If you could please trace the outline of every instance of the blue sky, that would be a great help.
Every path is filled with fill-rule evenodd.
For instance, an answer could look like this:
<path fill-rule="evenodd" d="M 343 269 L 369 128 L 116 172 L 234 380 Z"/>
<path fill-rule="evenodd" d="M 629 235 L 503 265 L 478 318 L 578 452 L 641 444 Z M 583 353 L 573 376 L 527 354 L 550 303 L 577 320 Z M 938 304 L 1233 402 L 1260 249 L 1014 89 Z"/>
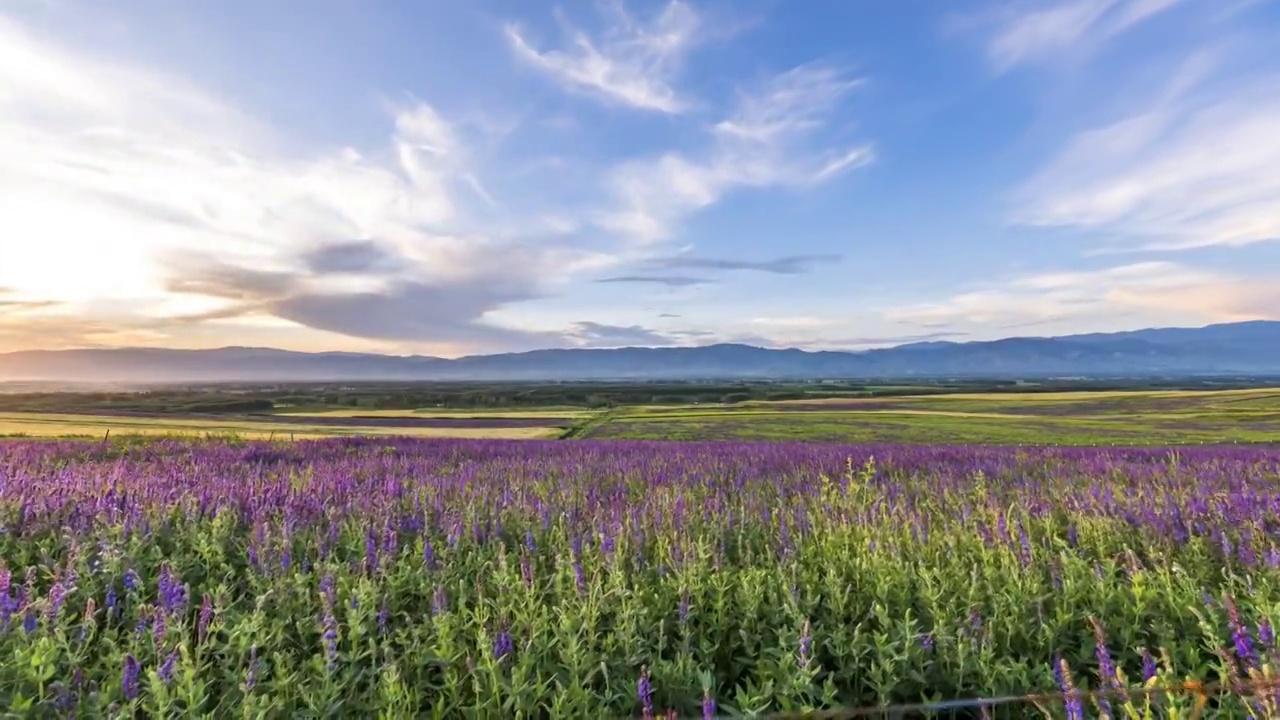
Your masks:
<path fill-rule="evenodd" d="M 807 1 L 569 2 L 249 2 L 245 0 L 0 0 L 0 346 L 11 348 L 140 345 L 187 347 L 237 345 L 455 355 L 536 348 L 741 343 L 854 350 L 926 339 L 972 340 L 1280 317 L 1280 9 L 1274 0 Z"/>

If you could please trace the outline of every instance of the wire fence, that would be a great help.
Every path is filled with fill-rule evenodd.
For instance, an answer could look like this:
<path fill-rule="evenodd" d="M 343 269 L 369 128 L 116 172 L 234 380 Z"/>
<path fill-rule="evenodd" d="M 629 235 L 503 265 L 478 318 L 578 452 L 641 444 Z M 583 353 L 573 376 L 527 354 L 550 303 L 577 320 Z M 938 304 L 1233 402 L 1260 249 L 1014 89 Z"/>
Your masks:
<path fill-rule="evenodd" d="M 1191 681 L 1173 685 L 1127 688 L 1111 688 L 1088 691 L 1059 692 L 987 697 L 857 708 L 842 708 L 804 713 L 777 713 L 767 716 L 779 720 L 844 720 L 854 718 L 960 718 L 1065 717 L 1073 719 L 1103 716 L 1096 710 L 1109 704 L 1137 703 L 1136 716 L 1121 708 L 1114 708 L 1106 714 L 1114 718 L 1158 718 L 1175 717 L 1181 720 L 1222 717 L 1226 708 L 1221 707 L 1222 701 L 1233 698 L 1243 701 L 1238 711 L 1231 713 L 1230 717 L 1280 718 L 1280 679 L 1242 679 L 1228 683 Z M 1148 707 L 1154 712 L 1150 715 L 1145 714 Z"/>

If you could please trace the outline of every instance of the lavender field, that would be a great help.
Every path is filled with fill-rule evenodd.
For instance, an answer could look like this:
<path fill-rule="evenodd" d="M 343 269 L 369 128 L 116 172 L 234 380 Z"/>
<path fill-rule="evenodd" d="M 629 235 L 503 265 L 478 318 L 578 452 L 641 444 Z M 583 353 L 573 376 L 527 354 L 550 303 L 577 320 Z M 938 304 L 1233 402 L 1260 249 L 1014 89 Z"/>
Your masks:
<path fill-rule="evenodd" d="M 0 696 L 10 712 L 100 716 L 122 713 L 264 717 L 519 717 L 705 716 L 875 705 L 944 699 L 1269 677 L 1277 659 L 1273 625 L 1280 620 L 1280 449 L 1092 449 L 351 439 L 278 444 L 153 441 L 147 443 L 7 442 L 0 447 Z M 996 716 L 1187 717 L 1195 696 L 1175 694 L 995 707 Z M 1234 697 L 1208 706 L 1216 717 L 1273 716 L 1274 699 Z"/>

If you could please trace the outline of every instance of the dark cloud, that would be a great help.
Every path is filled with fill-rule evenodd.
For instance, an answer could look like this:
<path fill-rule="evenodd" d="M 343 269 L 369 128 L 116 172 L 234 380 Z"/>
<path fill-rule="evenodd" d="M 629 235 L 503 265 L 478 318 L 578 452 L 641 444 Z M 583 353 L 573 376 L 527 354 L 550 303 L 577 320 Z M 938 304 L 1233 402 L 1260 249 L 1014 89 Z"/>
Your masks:
<path fill-rule="evenodd" d="M 171 263 L 171 276 L 165 287 L 171 292 L 202 295 L 253 304 L 289 295 L 297 286 L 302 277 L 293 273 L 257 270 L 221 262 L 208 257 L 198 256 L 186 256 Z"/>
<path fill-rule="evenodd" d="M 814 254 L 787 256 L 765 261 L 749 261 L 721 258 L 705 258 L 681 256 L 654 259 L 648 264 L 669 269 L 699 269 L 729 271 L 753 271 L 786 275 L 805 274 L 812 271 L 814 265 L 839 262 L 843 256 L 831 254 Z"/>
<path fill-rule="evenodd" d="M 332 243 L 319 246 L 302 254 L 302 260 L 312 272 L 324 274 L 335 273 L 359 273 L 377 270 L 393 270 L 402 267 L 403 263 L 398 258 L 379 247 L 375 242 L 365 240 Z"/>
<path fill-rule="evenodd" d="M 660 318 L 678 318 L 682 317 L 681 315 L 672 313 L 662 313 L 657 316 Z"/>
<path fill-rule="evenodd" d="M 572 335 L 588 347 L 651 346 L 669 346 L 675 343 L 672 338 L 656 331 L 638 325 L 617 326 L 584 321 L 575 323 Z"/>
<path fill-rule="evenodd" d="M 399 258 L 367 248 L 347 247 L 335 253 L 321 252 L 303 271 L 265 271 L 215 261 L 207 257 L 186 256 L 170 263 L 169 291 L 196 294 L 236 301 L 235 307 L 185 319 L 190 322 L 255 313 L 263 313 L 318 330 L 367 339 L 416 342 L 461 342 L 489 349 L 528 349 L 566 344 L 564 335 L 503 328 L 483 321 L 486 314 L 509 304 L 541 297 L 532 273 L 517 274 L 512 267 L 526 268 L 520 257 L 512 258 L 512 265 L 497 263 L 485 272 L 459 279 L 430 281 L 390 280 L 379 291 L 325 291 L 323 279 L 369 261 L 398 264 Z M 362 273 L 374 279 L 379 275 Z"/>
<path fill-rule="evenodd" d="M 675 276 L 629 275 L 605 278 L 595 281 L 599 283 L 639 283 L 660 284 L 672 287 L 683 287 L 716 282 L 710 279 L 693 277 Z"/>

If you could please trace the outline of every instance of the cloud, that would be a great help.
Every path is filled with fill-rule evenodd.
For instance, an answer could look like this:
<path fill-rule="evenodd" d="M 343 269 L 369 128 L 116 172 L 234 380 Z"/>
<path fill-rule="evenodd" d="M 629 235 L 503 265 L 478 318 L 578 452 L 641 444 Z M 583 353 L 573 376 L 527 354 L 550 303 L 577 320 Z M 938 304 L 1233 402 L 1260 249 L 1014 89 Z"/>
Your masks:
<path fill-rule="evenodd" d="M 757 317 L 750 320 L 750 324 L 770 327 L 792 329 L 814 329 L 831 327 L 840 323 L 836 319 L 807 316 L 796 316 L 794 317 Z"/>
<path fill-rule="evenodd" d="M 570 334 L 583 347 L 604 348 L 609 347 L 640 346 L 653 347 L 674 345 L 675 341 L 667 335 L 638 325 L 620 326 L 584 321 L 575 324 Z"/>
<path fill-rule="evenodd" d="M 845 143 L 847 127 L 832 127 L 829 120 L 858 81 L 825 64 L 800 65 L 740 94 L 731 109 L 703 126 L 704 148 L 602 166 L 580 165 L 567 209 L 544 203 L 539 184 L 512 187 L 486 129 L 456 121 L 438 106 L 407 96 L 386 106 L 385 138 L 366 147 L 311 147 L 181 77 L 69 49 L 0 16 L 0 209 L 0 284 L 14 291 L 5 297 L 7 347 L 125 342 L 179 346 L 253 337 L 292 347 L 354 346 L 443 354 L 577 343 L 573 330 L 525 330 L 526 324 L 503 323 L 511 306 L 562 292 L 580 278 L 615 273 L 604 282 L 655 282 L 674 287 L 713 280 L 675 272 L 617 273 L 617 267 L 649 258 L 688 215 L 742 188 L 809 188 L 871 159 L 870 146 Z M 538 53 L 544 59 L 604 58 L 609 85 L 642 89 L 618 98 L 668 98 L 668 109 L 687 109 L 673 89 L 681 58 L 694 41 L 706 38 L 694 13 L 679 2 L 652 21 L 636 22 L 619 9 L 613 30 L 587 42 L 592 52 Z M 708 270 L 801 273 L 812 259 L 745 262 L 692 258 Z M 509 205 L 511 196 L 537 211 L 527 218 Z"/>
<path fill-rule="evenodd" d="M 1238 246 L 1280 238 L 1280 133 L 1280 75 L 1220 88 L 1218 82 L 1204 92 L 1165 98 L 1150 109 L 1080 133 L 1020 190 L 1013 220 L 1024 225 L 1104 230 L 1126 243 L 1154 249 L 1173 249 L 1215 245 Z"/>
<path fill-rule="evenodd" d="M 1226 322 L 1261 319 L 1280 319 L 1280 277 L 1239 277 L 1157 260 L 1097 270 L 1042 273 L 1013 278 L 1000 283 L 955 295 L 945 300 L 896 309 L 886 314 L 888 321 L 945 324 L 953 328 L 964 325 L 1005 328 L 1086 320 L 1097 323 L 1140 314 L 1152 324 L 1195 321 Z"/>
<path fill-rule="evenodd" d="M 747 261 L 731 259 L 678 256 L 653 259 L 649 264 L 672 269 L 702 269 L 732 271 L 746 270 L 785 275 L 805 274 L 811 272 L 814 265 L 825 263 L 834 263 L 841 260 L 843 256 L 831 254 L 814 254 L 787 256 L 765 261 Z"/>
<path fill-rule="evenodd" d="M 383 269 L 393 269 L 398 266 L 398 260 L 390 253 L 372 241 L 360 240 L 324 244 L 303 253 L 303 261 L 308 268 L 317 273 L 359 273 Z"/>
<path fill-rule="evenodd" d="M 679 314 L 669 313 L 660 313 L 657 317 L 667 319 L 674 318 L 678 318 L 683 317 Z"/>
<path fill-rule="evenodd" d="M 504 31 L 517 58 L 544 73 L 568 89 L 589 92 L 607 101 L 644 110 L 666 113 L 680 113 L 688 108 L 689 103 L 678 95 L 673 85 L 685 55 L 693 46 L 699 26 L 699 17 L 686 3 L 674 0 L 646 23 L 635 20 L 619 0 L 610 4 L 612 22 L 601 37 L 593 38 L 585 32 L 562 23 L 571 43 L 568 49 L 541 51 L 535 48 L 518 25 L 509 24 Z"/>
<path fill-rule="evenodd" d="M 685 287 L 703 284 L 709 284 L 716 281 L 705 278 L 679 276 L 630 275 L 629 275 L 603 278 L 596 281 L 598 283 L 635 283 L 660 284 L 672 287 Z"/>
<path fill-rule="evenodd" d="M 1018 64 L 1046 58 L 1068 50 L 1091 46 L 1107 41 L 1180 4 L 1186 0 L 1053 0 L 1006 6 L 989 18 L 996 28 L 988 47 L 988 57 L 999 70 L 1006 70 Z"/>
<path fill-rule="evenodd" d="M 0 283 L 27 299 L 61 303 L 60 315 L 40 320 L 70 333 L 78 326 L 100 338 L 101 323 L 166 344 L 200 336 L 216 322 L 223 333 L 269 325 L 354 337 L 425 344 L 471 342 L 484 349 L 553 342 L 554 338 L 497 326 L 487 316 L 505 305 L 540 296 L 576 273 L 609 265 L 608 249 L 490 232 L 483 219 L 494 199 L 485 191 L 466 128 L 450 122 L 434 107 L 414 99 L 390 106 L 386 146 L 366 152 L 351 148 L 286 153 L 283 138 L 224 102 L 175 77 L 69 51 L 0 16 L 0 196 Z M 34 320 L 26 344 L 44 344 Z M 157 316 L 181 320 L 157 324 Z"/>
<path fill-rule="evenodd" d="M 645 245 L 667 239 L 685 216 L 711 205 L 733 190 L 781 187 L 807 188 L 833 179 L 845 171 L 871 163 L 874 153 L 871 144 L 837 145 L 829 137 L 824 145 L 814 142 L 840 104 L 859 83 L 836 68 L 822 63 L 809 63 L 774 76 L 753 91 L 740 93 L 734 110 L 710 129 L 711 147 L 695 159 L 675 152 L 624 164 L 613 173 L 611 184 L 618 206 L 597 219 L 598 226 L 630 237 Z"/>

